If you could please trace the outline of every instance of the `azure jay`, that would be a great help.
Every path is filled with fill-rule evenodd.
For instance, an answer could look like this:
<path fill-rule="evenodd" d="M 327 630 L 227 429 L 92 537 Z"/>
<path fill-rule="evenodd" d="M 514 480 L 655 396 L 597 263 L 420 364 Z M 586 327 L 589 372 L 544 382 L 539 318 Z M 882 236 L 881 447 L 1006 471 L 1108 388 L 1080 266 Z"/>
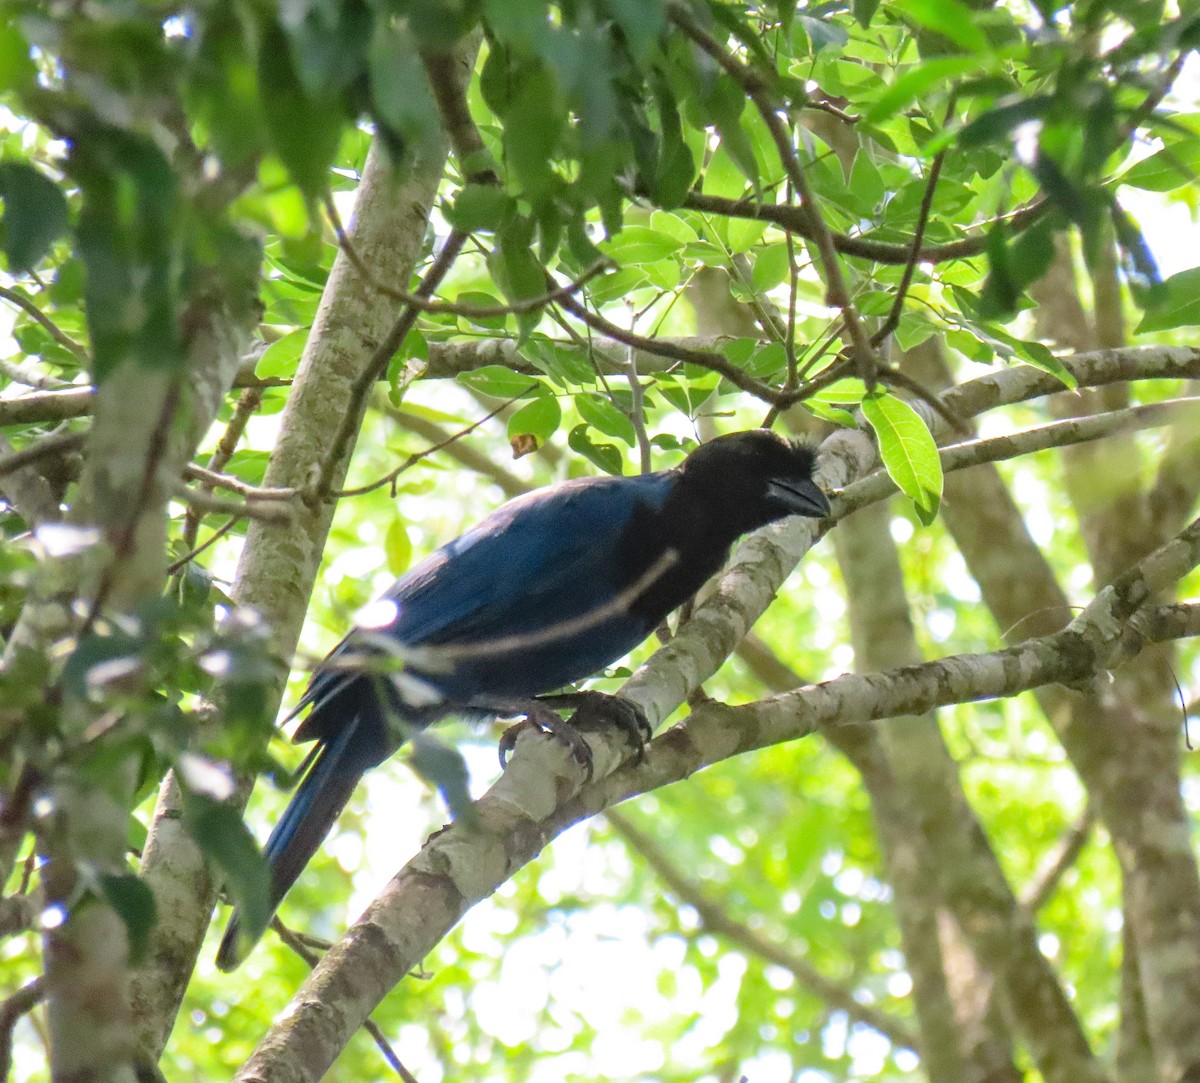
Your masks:
<path fill-rule="evenodd" d="M 521 715 L 563 737 L 587 764 L 587 746 L 548 706 L 592 706 L 604 699 L 614 724 L 633 731 L 640 749 L 645 720 L 628 702 L 589 692 L 534 699 L 595 673 L 633 649 L 720 568 L 738 536 L 790 515 L 825 517 L 830 504 L 813 479 L 815 451 L 760 429 L 722 436 L 698 447 L 676 468 L 638 476 L 578 478 L 514 499 L 406 573 L 369 612 L 368 627 L 359 626 L 318 666 L 295 712 L 310 709 L 293 739 L 316 742 L 293 798 L 265 844 L 273 904 L 277 905 L 322 842 L 362 775 L 397 750 L 405 733 L 453 713 L 479 718 Z M 235 967 L 244 953 L 235 912 L 217 955 L 222 970 Z M 379 663 L 393 655 L 390 673 Z"/>

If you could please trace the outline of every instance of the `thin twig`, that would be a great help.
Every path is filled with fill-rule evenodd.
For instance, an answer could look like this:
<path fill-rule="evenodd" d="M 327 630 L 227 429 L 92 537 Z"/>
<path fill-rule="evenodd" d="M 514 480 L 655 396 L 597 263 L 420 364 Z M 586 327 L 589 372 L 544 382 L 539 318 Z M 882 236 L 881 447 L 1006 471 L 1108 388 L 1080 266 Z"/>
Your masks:
<path fill-rule="evenodd" d="M 41 375 L 27 371 L 26 367 L 15 363 L 7 359 L 0 359 L 0 373 L 8 377 L 11 381 L 36 390 L 63 390 L 77 386 L 68 381 L 47 375 Z"/>
<path fill-rule="evenodd" d="M 86 368 L 90 363 L 90 358 L 86 348 L 68 335 L 49 317 L 36 306 L 33 301 L 16 290 L 0 285 L 0 298 L 6 300 L 20 308 L 46 330 L 56 342 L 72 353 Z"/>
<path fill-rule="evenodd" d="M 905 388 L 930 406 L 952 428 L 964 435 L 971 435 L 973 431 L 970 426 L 944 403 L 937 392 L 931 391 L 910 375 L 900 370 L 888 367 L 881 367 L 876 374 L 880 382 Z"/>
<path fill-rule="evenodd" d="M 351 387 L 346 408 L 331 442 L 329 452 L 321 463 L 312 488 L 312 504 L 319 504 L 332 488 L 331 481 L 337 465 L 345 455 L 361 418 L 367 397 L 376 381 L 386 372 L 388 364 L 416 322 L 419 309 L 408 304 L 382 340 Z M 418 297 L 429 297 L 450 270 L 468 235 L 455 229 L 447 238 L 442 248 L 425 274 L 417 290 Z"/>
<path fill-rule="evenodd" d="M 731 217 L 769 222 L 790 233 L 812 241 L 814 230 L 809 211 L 803 206 L 763 203 L 747 199 L 733 199 L 693 192 L 686 196 L 683 205 L 689 209 Z M 1009 213 L 980 223 L 974 227 L 971 236 L 952 242 L 924 247 L 918 252 L 918 262 L 939 263 L 976 257 L 985 253 L 989 232 L 1001 222 L 1014 231 L 1023 230 L 1041 218 L 1050 207 L 1043 197 Z M 839 253 L 890 265 L 904 265 L 912 256 L 912 244 L 901 244 L 833 233 L 834 247 Z"/>
<path fill-rule="evenodd" d="M 243 517 L 239 515 L 234 515 L 224 524 L 215 530 L 212 535 L 202 543 L 197 545 L 177 560 L 167 567 L 167 576 L 174 575 L 181 571 L 185 566 L 227 534 Z"/>
<path fill-rule="evenodd" d="M 645 393 L 638 374 L 636 355 L 632 348 L 627 348 L 626 368 L 631 394 L 630 410 L 628 415 L 634 428 L 639 450 L 640 471 L 643 475 L 652 471 L 652 448 L 646 426 L 645 409 Z"/>
<path fill-rule="evenodd" d="M 289 503 L 283 503 L 280 498 L 271 498 L 256 502 L 252 498 L 242 502 L 221 499 L 213 496 L 210 492 L 191 489 L 181 484 L 173 494 L 173 498 L 207 512 L 243 517 L 269 522 L 290 523 L 295 520 L 295 508 Z"/>
<path fill-rule="evenodd" d="M 945 149 L 937 154 L 931 165 L 913 236 L 910 257 L 905 264 L 901 280 L 897 288 L 889 314 L 880 328 L 876 331 L 871 340 L 873 346 L 878 346 L 888 338 L 899 325 L 904 306 L 904 302 L 915 272 L 936 189 L 946 154 Z"/>
<path fill-rule="evenodd" d="M 45 981 L 41 976 L 32 980 L 12 994 L 0 1004 L 0 1081 L 8 1080 L 12 1065 L 13 1032 L 19 1019 L 30 1011 L 46 997 Z"/>
<path fill-rule="evenodd" d="M 1177 399 L 1127 408 L 1102 414 L 1064 419 L 1008 435 L 968 441 L 938 449 L 943 471 L 948 472 L 984 463 L 1001 461 L 1052 449 L 1103 438 L 1118 433 L 1176 423 L 1184 411 L 1193 412 L 1200 409 L 1200 397 L 1182 397 Z M 881 469 L 857 480 L 843 490 L 834 501 L 833 518 L 840 518 L 893 492 L 896 487 L 885 471 Z"/>
<path fill-rule="evenodd" d="M 637 349 L 685 363 L 692 364 L 716 372 L 744 391 L 768 402 L 789 405 L 799 399 L 799 392 L 784 394 L 771 386 L 749 375 L 718 353 L 681 346 L 662 340 L 648 338 L 622 328 L 590 310 L 573 298 L 561 299 L 559 305 L 593 329 L 610 338 Z"/>
<path fill-rule="evenodd" d="M 466 468 L 483 476 L 498 486 L 510 498 L 530 491 L 530 485 L 521 478 L 469 445 L 461 442 L 447 442 L 451 434 L 436 423 L 406 410 L 399 410 L 386 403 L 383 408 L 385 413 L 406 429 L 432 443 L 443 445 L 447 454 Z"/>
<path fill-rule="evenodd" d="M 209 471 L 220 473 L 232 457 L 250 419 L 261 404 L 264 392 L 262 388 L 246 388 L 239 397 L 234 412 L 206 466 Z M 195 545 L 199 529 L 201 516 L 198 509 L 189 508 L 183 527 L 182 538 L 185 545 L 190 547 Z"/>
<path fill-rule="evenodd" d="M 336 490 L 329 495 L 335 498 L 354 497 L 366 494 L 386 485 L 393 485 L 400 475 L 424 459 L 461 439 L 506 409 L 528 392 L 526 391 L 509 399 L 463 429 L 450 435 L 440 442 L 408 456 L 400 465 L 383 477 L 373 482 L 355 488 Z M 396 495 L 393 487 L 392 496 Z"/>
<path fill-rule="evenodd" d="M 643 859 L 676 897 L 695 911 L 704 929 L 730 941 L 749 953 L 790 973 L 798 984 L 855 1023 L 867 1026 L 883 1035 L 896 1046 L 916 1049 L 916 1038 L 904 1023 L 876 1007 L 861 1003 L 851 990 L 826 977 L 808 962 L 783 944 L 738 921 L 685 873 L 660 845 L 617 809 L 610 808 L 605 811 L 605 817 L 621 839 Z"/>
<path fill-rule="evenodd" d="M 1097 818 L 1092 805 L 1088 803 L 1079 819 L 1057 842 L 1020 896 L 1019 905 L 1024 914 L 1031 918 L 1045 905 L 1068 870 L 1074 866 L 1091 836 Z"/>
<path fill-rule="evenodd" d="M 86 443 L 87 432 L 68 432 L 45 436 L 18 450 L 10 452 L 0 457 L 0 476 L 4 476 L 48 457 L 53 457 L 80 449 Z"/>
<path fill-rule="evenodd" d="M 183 473 L 186 478 L 203 482 L 209 488 L 222 488 L 252 500 L 273 501 L 290 501 L 298 495 L 298 490 L 294 487 L 259 487 L 245 482 L 231 475 L 219 473 L 189 462 L 184 468 Z"/>

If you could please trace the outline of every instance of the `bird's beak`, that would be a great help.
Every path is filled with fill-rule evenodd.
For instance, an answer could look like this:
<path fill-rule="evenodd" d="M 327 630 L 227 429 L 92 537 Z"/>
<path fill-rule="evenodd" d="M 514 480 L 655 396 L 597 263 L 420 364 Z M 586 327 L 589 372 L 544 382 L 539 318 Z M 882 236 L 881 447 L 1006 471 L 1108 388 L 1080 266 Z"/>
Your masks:
<path fill-rule="evenodd" d="M 831 508 L 827 497 L 813 480 L 792 481 L 771 480 L 767 486 L 768 495 L 786 508 L 789 514 L 818 518 L 824 518 L 830 514 Z"/>

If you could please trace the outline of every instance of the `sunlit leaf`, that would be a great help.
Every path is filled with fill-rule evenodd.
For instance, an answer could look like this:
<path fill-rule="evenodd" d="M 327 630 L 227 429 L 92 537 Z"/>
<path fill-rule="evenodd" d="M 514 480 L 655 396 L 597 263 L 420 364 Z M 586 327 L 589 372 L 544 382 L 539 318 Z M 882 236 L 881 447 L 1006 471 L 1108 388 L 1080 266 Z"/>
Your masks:
<path fill-rule="evenodd" d="M 943 474 L 936 444 L 925 423 L 910 405 L 888 393 L 878 393 L 863 399 L 861 408 L 877 437 L 882 461 L 889 475 L 901 491 L 910 498 L 921 521 L 928 525 L 937 517 L 943 486 Z"/>

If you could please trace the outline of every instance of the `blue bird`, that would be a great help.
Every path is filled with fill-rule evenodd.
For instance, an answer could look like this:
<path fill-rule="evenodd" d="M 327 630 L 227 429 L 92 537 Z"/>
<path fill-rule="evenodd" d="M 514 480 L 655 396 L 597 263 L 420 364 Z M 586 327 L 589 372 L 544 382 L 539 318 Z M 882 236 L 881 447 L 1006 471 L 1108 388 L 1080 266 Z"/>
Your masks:
<path fill-rule="evenodd" d="M 722 566 L 738 536 L 789 515 L 825 517 L 831 509 L 813 478 L 815 451 L 761 429 L 722 436 L 698 447 L 676 468 L 638 476 L 578 478 L 514 499 L 406 573 L 368 612 L 368 627 L 356 627 L 319 666 L 293 714 L 309 709 L 293 740 L 317 742 L 302 769 L 302 781 L 265 847 L 274 906 L 279 903 L 325 838 L 363 774 L 398 750 L 405 730 L 424 727 L 449 714 L 477 717 L 520 717 L 561 737 L 590 770 L 590 752 L 577 731 L 562 722 L 553 708 L 579 708 L 575 722 L 618 726 L 633 738 L 640 753 L 650 727 L 630 701 L 593 692 L 545 695 L 595 673 L 635 648 Z M 218 967 L 230 971 L 245 955 L 235 911 L 218 951 Z M 511 729 L 501 744 L 501 755 L 513 743 Z"/>

